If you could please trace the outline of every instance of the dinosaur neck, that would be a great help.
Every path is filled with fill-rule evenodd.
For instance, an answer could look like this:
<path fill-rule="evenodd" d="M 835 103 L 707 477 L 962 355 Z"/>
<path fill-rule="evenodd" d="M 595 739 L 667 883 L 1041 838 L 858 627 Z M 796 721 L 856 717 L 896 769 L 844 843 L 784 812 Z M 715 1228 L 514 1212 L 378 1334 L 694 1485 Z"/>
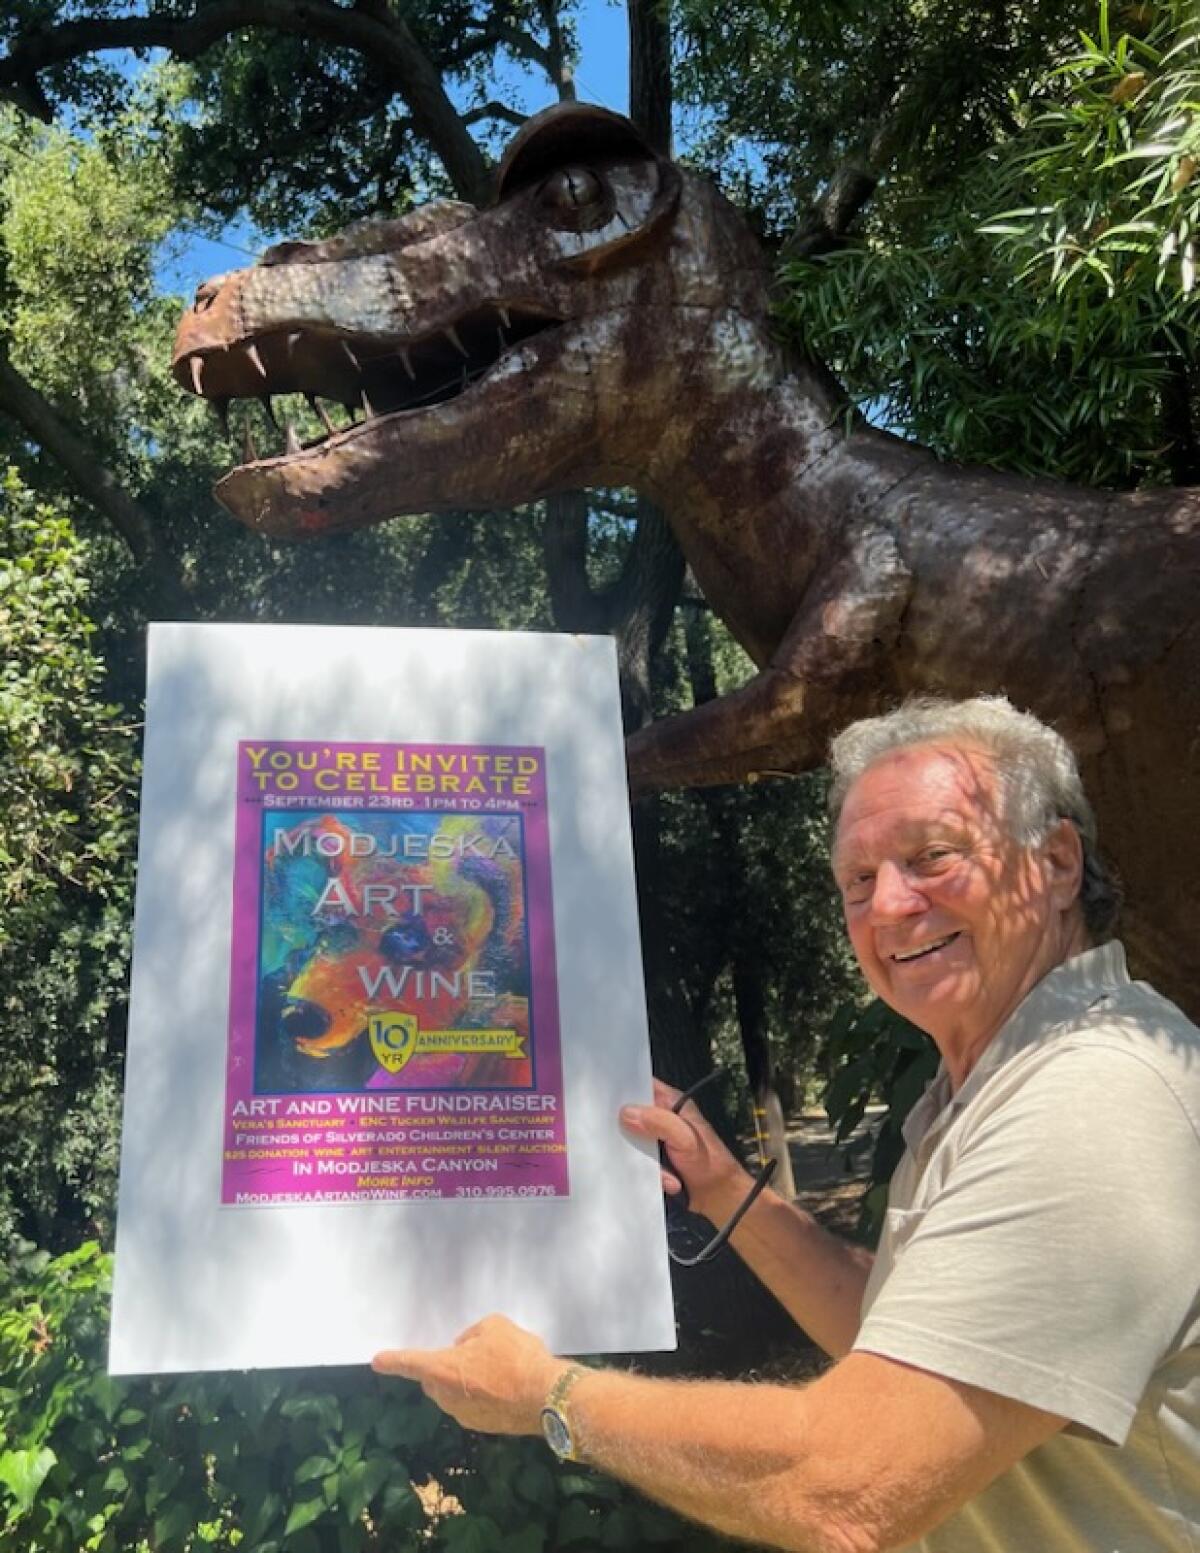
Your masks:
<path fill-rule="evenodd" d="M 888 482 L 929 461 L 929 454 L 861 426 L 847 431 L 845 396 L 822 369 L 786 352 L 765 330 L 740 320 L 725 327 L 732 346 L 708 352 L 702 381 L 694 371 L 675 388 L 675 411 L 666 425 L 656 425 L 642 447 L 643 468 L 635 479 L 663 508 L 709 601 L 757 663 L 766 661 L 783 636 L 799 598 L 851 513 L 850 492 L 877 483 L 866 466 L 885 464 Z M 754 593 L 747 593 L 745 577 L 755 577 Z"/>

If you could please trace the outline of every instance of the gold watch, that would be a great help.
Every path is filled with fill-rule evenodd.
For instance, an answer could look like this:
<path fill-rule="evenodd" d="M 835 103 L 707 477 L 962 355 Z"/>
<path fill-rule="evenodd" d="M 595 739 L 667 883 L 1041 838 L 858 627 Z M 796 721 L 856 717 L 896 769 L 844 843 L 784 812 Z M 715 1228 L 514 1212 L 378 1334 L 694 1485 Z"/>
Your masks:
<path fill-rule="evenodd" d="M 542 1431 L 548 1445 L 560 1461 L 578 1461 L 578 1441 L 565 1408 L 566 1397 L 582 1375 L 587 1373 L 585 1366 L 574 1364 L 560 1374 L 548 1392 L 540 1415 Z"/>

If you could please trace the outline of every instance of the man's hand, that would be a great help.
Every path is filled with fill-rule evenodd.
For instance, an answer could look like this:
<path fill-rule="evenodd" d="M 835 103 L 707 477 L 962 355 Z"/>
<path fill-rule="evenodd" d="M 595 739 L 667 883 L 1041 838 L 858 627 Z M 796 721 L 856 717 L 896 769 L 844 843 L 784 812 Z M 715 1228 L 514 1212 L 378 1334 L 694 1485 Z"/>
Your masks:
<path fill-rule="evenodd" d="M 543 1403 L 554 1382 L 569 1363 L 551 1354 L 541 1340 L 501 1315 L 490 1315 L 461 1333 L 452 1346 L 437 1350 L 401 1350 L 380 1352 L 371 1360 L 374 1371 L 419 1381 L 426 1395 L 464 1427 L 497 1434 L 537 1434 L 541 1429 L 540 1414 Z"/>
<path fill-rule="evenodd" d="M 679 1192 L 681 1180 L 687 1187 L 691 1209 L 718 1225 L 726 1221 L 745 1198 L 753 1180 L 718 1137 L 692 1100 L 677 1115 L 671 1110 L 682 1092 L 656 1078 L 654 1082 L 655 1104 L 651 1106 L 625 1106 L 620 1113 L 621 1123 L 629 1132 L 664 1145 L 675 1176 L 663 1171 L 663 1188 L 669 1195 Z"/>

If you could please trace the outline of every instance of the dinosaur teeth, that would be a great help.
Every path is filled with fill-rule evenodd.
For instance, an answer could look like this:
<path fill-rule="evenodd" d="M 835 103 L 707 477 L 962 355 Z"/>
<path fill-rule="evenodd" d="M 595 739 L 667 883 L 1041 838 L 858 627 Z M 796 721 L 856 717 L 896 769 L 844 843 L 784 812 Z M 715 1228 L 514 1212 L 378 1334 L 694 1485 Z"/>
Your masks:
<path fill-rule="evenodd" d="M 376 418 L 377 413 L 371 403 L 364 388 L 361 395 L 363 407 L 366 419 Z"/>
<path fill-rule="evenodd" d="M 286 423 L 285 436 L 285 452 L 289 455 L 297 454 L 302 451 L 301 443 L 293 423 L 289 419 Z"/>
<path fill-rule="evenodd" d="M 270 423 L 277 429 L 280 429 L 278 420 L 275 414 L 271 398 L 268 394 L 260 395 L 260 402 Z"/>
<path fill-rule="evenodd" d="M 195 395 L 202 396 L 203 392 L 202 386 L 203 364 L 202 358 L 198 355 L 192 355 L 189 359 L 189 365 Z"/>
<path fill-rule="evenodd" d="M 336 429 L 326 408 L 316 396 L 311 394 L 306 394 L 305 398 L 311 410 L 320 418 L 328 433 L 333 434 Z"/>
<path fill-rule="evenodd" d="M 353 350 L 346 340 L 339 338 L 339 344 L 343 352 L 356 372 L 361 373 L 361 363 Z"/>
<path fill-rule="evenodd" d="M 503 353 L 508 347 L 508 341 L 503 327 L 498 327 L 497 332 L 501 352 Z"/>
<path fill-rule="evenodd" d="M 264 363 L 256 345 L 252 342 L 245 347 L 245 353 L 258 374 L 264 381 L 268 375 Z"/>
<path fill-rule="evenodd" d="M 414 370 L 409 352 L 401 347 L 399 353 L 400 359 L 406 373 L 411 381 L 416 381 L 416 374 Z"/>
<path fill-rule="evenodd" d="M 464 357 L 469 357 L 469 353 L 462 341 L 456 330 L 453 326 L 449 326 L 444 331 L 445 335 L 451 342 L 459 353 Z"/>
<path fill-rule="evenodd" d="M 303 336 L 299 331 L 288 333 L 286 337 L 286 352 L 289 365 L 293 362 L 296 349 Z"/>
<path fill-rule="evenodd" d="M 243 448 L 243 463 L 249 463 L 257 462 L 258 456 L 251 434 L 248 422 L 244 427 Z"/>
<path fill-rule="evenodd" d="M 500 306 L 498 310 L 504 329 L 511 329 L 512 325 L 511 316 L 507 308 Z"/>

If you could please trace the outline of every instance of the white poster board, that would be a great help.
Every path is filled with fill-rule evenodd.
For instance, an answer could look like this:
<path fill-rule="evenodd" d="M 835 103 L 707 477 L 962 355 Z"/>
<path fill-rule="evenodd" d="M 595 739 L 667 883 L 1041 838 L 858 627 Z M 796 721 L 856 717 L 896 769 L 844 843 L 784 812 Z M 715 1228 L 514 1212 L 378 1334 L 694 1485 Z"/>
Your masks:
<path fill-rule="evenodd" d="M 118 1374 L 365 1362 L 382 1347 L 443 1345 L 486 1312 L 503 1311 L 565 1354 L 672 1349 L 675 1339 L 657 1158 L 619 1133 L 618 1106 L 650 1097 L 650 1075 L 614 645 L 609 638 L 520 633 L 282 626 L 153 625 L 150 630 L 146 737 L 110 1366 Z"/>

